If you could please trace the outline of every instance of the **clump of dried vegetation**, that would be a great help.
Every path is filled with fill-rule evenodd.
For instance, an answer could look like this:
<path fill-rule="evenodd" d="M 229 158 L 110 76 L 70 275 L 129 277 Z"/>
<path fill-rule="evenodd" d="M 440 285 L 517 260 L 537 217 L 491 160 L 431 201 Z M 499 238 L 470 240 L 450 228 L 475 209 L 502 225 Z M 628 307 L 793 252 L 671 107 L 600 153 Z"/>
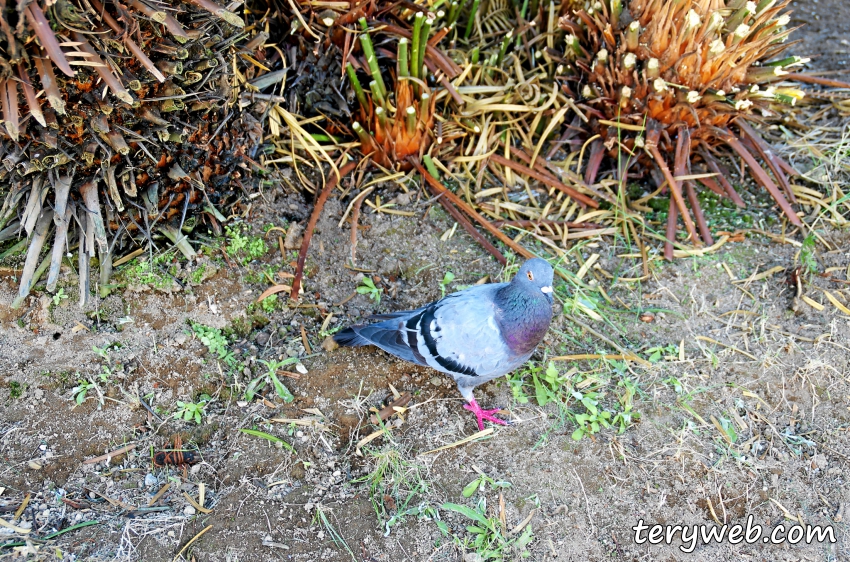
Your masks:
<path fill-rule="evenodd" d="M 83 0 L 22 3 L 1 12 L 6 58 L 0 61 L 0 100 L 3 122 L 0 240 L 28 235 L 6 253 L 28 247 L 21 277 L 20 298 L 46 270 L 48 290 L 55 289 L 65 249 L 77 248 L 82 303 L 89 291 L 89 264 L 99 264 L 101 288 L 107 286 L 115 253 L 142 247 L 152 252 L 163 236 L 190 258 L 194 253 L 184 236 L 198 222 L 216 230 L 224 215 L 218 210 L 247 188 L 248 173 L 263 178 L 281 165 L 293 168 L 300 184 L 275 176 L 288 188 L 316 194 L 312 224 L 342 177 L 354 169 L 377 170 L 369 185 L 384 179 L 403 184 L 419 173 L 424 194 L 434 196 L 453 218 L 503 264 L 503 252 L 478 231 L 480 227 L 518 255 L 532 255 L 519 241 L 529 237 L 559 256 L 576 240 L 616 234 L 637 242 L 647 274 L 648 241 L 662 241 L 667 258 L 713 250 L 728 239 L 714 240 L 709 212 L 701 205 L 702 187 L 743 207 L 742 181 L 733 180 L 734 161 L 768 192 L 791 227 L 805 229 L 801 214 L 834 204 L 839 214 L 846 212 L 840 189 L 827 195 L 791 180 L 801 174 L 770 146 L 777 133 L 760 125 L 800 119 L 811 98 L 784 79 L 806 61 L 783 53 L 789 33 L 788 0 L 631 0 L 582 1 L 444 0 L 397 3 L 374 1 L 248 2 L 240 16 L 206 0 L 166 5 L 150 1 Z M 353 243 L 361 204 L 371 188 L 349 187 Z M 296 299 L 310 238 L 308 226 L 290 296 Z M 670 198 L 666 213 L 648 214 L 647 203 L 658 196 Z M 649 179 L 657 187 L 637 195 Z"/>
<path fill-rule="evenodd" d="M 359 141 L 361 153 L 394 180 L 421 172 L 423 188 L 439 198 L 446 210 L 501 261 L 502 253 L 483 238 L 471 223 L 476 223 L 518 254 L 530 256 L 516 238 L 532 237 L 560 255 L 574 239 L 616 234 L 637 240 L 646 262 L 642 239 L 664 241 L 666 258 L 703 252 L 723 244 L 728 238 L 715 242 L 710 221 L 699 200 L 702 187 L 744 208 L 743 179 L 735 180 L 728 163 L 736 161 L 770 195 L 790 227 L 805 228 L 800 217 L 806 209 L 825 203 L 819 193 L 792 181 L 800 172 L 778 155 L 760 125 L 786 120 L 808 102 L 802 89 L 783 79 L 807 62 L 799 57 L 784 55 L 789 33 L 788 1 L 696 0 L 564 1 L 560 4 L 501 0 L 461 2 L 439 1 L 415 3 L 302 3 L 302 19 L 327 49 L 338 48 L 351 90 L 353 124 L 333 122 L 334 131 Z M 647 202 L 657 196 L 669 198 L 665 233 L 657 233 L 645 214 Z M 653 180 L 657 189 L 634 199 L 631 186 Z M 676 235 L 681 223 L 685 236 Z"/>
<path fill-rule="evenodd" d="M 630 158 L 621 159 L 621 177 L 633 163 L 658 170 L 659 188 L 665 183 L 671 194 L 667 230 L 667 253 L 671 258 L 678 214 L 682 218 L 691 242 L 714 243 L 694 187 L 696 181 L 743 208 L 745 204 L 720 167 L 718 151 L 724 146 L 746 163 L 754 179 L 768 191 L 792 225 L 803 226 L 789 201 L 797 203 L 787 176 L 800 174 L 777 156 L 747 121 L 782 111 L 776 104 L 793 105 L 804 96 L 800 89 L 772 84 L 804 61 L 795 56 L 777 59 L 787 45 L 789 16 L 783 13 L 789 1 L 691 0 L 680 2 L 637 0 L 628 3 L 628 18 L 620 0 L 598 3 L 560 19 L 559 26 L 567 31 L 565 56 L 577 79 L 581 94 L 591 109 L 591 125 L 599 137 L 591 146 L 591 167 L 587 176 L 592 183 L 598 158 L 606 148 L 612 157 L 625 152 Z"/>
<path fill-rule="evenodd" d="M 144 245 L 154 250 L 154 238 L 178 243 L 189 226 L 187 216 L 215 223 L 223 217 L 215 208 L 239 190 L 244 155 L 263 137 L 256 120 L 233 112 L 239 82 L 232 70 L 259 45 L 246 44 L 243 18 L 208 0 L 167 3 L 134 0 L 40 1 L 3 3 L 0 22 L 3 57 L 0 61 L 0 105 L 2 112 L 0 191 L 5 198 L 0 215 L 0 241 L 26 234 L 26 256 L 20 277 L 19 302 L 46 270 L 48 290 L 55 290 L 68 248 L 79 250 L 80 301 L 84 304 L 90 291 L 90 265 L 99 264 L 101 287 L 107 286 L 115 253 Z M 193 250 L 185 243 L 177 245 L 190 256 Z M 44 247 L 52 248 L 47 257 L 40 256 Z"/>

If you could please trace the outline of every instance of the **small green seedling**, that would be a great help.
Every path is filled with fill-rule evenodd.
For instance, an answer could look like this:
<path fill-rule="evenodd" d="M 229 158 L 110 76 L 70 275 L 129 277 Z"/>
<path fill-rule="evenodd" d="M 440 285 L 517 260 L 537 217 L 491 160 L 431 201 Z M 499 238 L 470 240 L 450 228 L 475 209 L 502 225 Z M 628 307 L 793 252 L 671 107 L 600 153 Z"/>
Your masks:
<path fill-rule="evenodd" d="M 488 486 L 492 489 L 505 488 L 511 487 L 511 483 L 506 481 L 498 481 L 491 478 L 484 474 L 480 474 L 478 477 L 466 485 L 462 491 L 462 496 L 467 499 L 477 492 L 484 494 Z"/>
<path fill-rule="evenodd" d="M 226 231 L 228 242 L 226 250 L 229 255 L 238 260 L 243 266 L 263 256 L 268 250 L 268 246 L 262 237 L 253 237 L 245 234 L 246 226 L 237 224 L 226 227 Z"/>
<path fill-rule="evenodd" d="M 543 407 L 550 402 L 563 402 L 565 397 L 563 395 L 567 382 L 567 377 L 559 375 L 559 373 L 553 362 L 549 362 L 549 365 L 539 378 L 537 371 L 532 371 L 533 375 L 533 382 L 535 390 L 535 396 L 539 406 Z"/>
<path fill-rule="evenodd" d="M 437 512 L 424 500 L 430 489 L 427 468 L 413 459 L 408 458 L 392 442 L 378 450 L 365 449 L 372 464 L 371 471 L 365 475 L 352 481 L 355 484 L 367 484 L 369 489 L 369 497 L 378 519 L 385 529 L 385 536 L 389 535 L 393 527 L 403 522 L 406 517 L 411 515 L 423 518 L 435 516 Z"/>
<path fill-rule="evenodd" d="M 669 378 L 662 380 L 662 382 L 673 387 L 674 391 L 678 394 L 682 394 L 684 390 L 684 386 L 680 379 L 676 377 L 669 377 Z"/>
<path fill-rule="evenodd" d="M 455 512 L 471 520 L 472 524 L 465 527 L 471 538 L 462 538 L 453 534 L 455 544 L 476 553 L 479 560 L 504 560 L 516 554 L 523 559 L 530 557 L 531 553 L 526 549 L 533 539 L 533 530 L 531 525 L 526 525 L 519 536 L 511 536 L 503 527 L 497 516 L 487 516 L 486 500 L 482 496 L 474 508 L 452 503 L 446 503 L 441 506 L 442 509 Z M 438 520 L 437 525 L 444 534 L 451 534 L 446 524 Z"/>
<path fill-rule="evenodd" d="M 270 314 L 274 312 L 277 306 L 279 298 L 277 294 L 272 294 L 264 299 L 261 303 L 261 307 L 265 313 Z"/>
<path fill-rule="evenodd" d="M 10 398 L 17 399 L 21 397 L 27 385 L 23 385 L 16 381 L 10 381 L 9 384 L 10 394 Z"/>
<path fill-rule="evenodd" d="M 819 267 L 815 254 L 816 248 L 816 239 L 815 234 L 810 232 L 803 240 L 800 251 L 800 258 L 802 273 L 808 277 L 810 277 L 818 273 Z"/>
<path fill-rule="evenodd" d="M 52 299 L 54 306 L 58 306 L 62 300 L 66 300 L 70 297 L 64 293 L 64 288 L 60 288 L 57 293 L 52 296 Z"/>
<path fill-rule="evenodd" d="M 379 305 L 380 302 L 383 289 L 376 287 L 373 281 L 370 277 L 364 277 L 360 284 L 356 289 L 357 293 L 362 294 L 366 294 Z"/>
<path fill-rule="evenodd" d="M 587 413 L 575 414 L 574 419 L 578 427 L 571 436 L 573 440 L 580 441 L 584 436 L 595 434 L 603 427 L 607 428 L 611 426 L 612 415 L 610 411 L 599 409 L 598 404 L 599 393 L 595 392 L 588 392 L 583 394 L 577 391 L 573 391 L 573 397 L 586 408 Z"/>
<path fill-rule="evenodd" d="M 635 383 L 628 379 L 623 379 L 618 382 L 617 386 L 622 388 L 626 391 L 618 398 L 621 408 L 613 417 L 610 422 L 612 426 L 618 427 L 618 433 L 622 434 L 629 427 L 640 420 L 641 414 L 634 410 L 634 397 L 637 392 L 637 387 Z"/>
<path fill-rule="evenodd" d="M 451 271 L 447 271 L 444 276 L 440 283 L 441 297 L 445 297 L 446 293 L 446 289 L 449 284 L 455 279 L 455 275 Z"/>
<path fill-rule="evenodd" d="M 82 379 L 78 379 L 78 384 L 72 390 L 72 394 L 74 398 L 76 405 L 80 405 L 86 400 L 87 394 L 90 390 L 96 387 L 95 383 L 88 380 Z"/>
<path fill-rule="evenodd" d="M 267 371 L 259 376 L 253 379 L 248 385 L 245 392 L 245 399 L 250 402 L 254 397 L 269 381 L 273 385 L 277 394 L 284 402 L 289 403 L 294 400 L 294 396 L 280 380 L 277 376 L 277 371 L 283 367 L 298 361 L 298 357 L 293 357 L 280 361 L 273 360 L 269 361 L 261 360 L 260 362 L 266 367 Z"/>
<path fill-rule="evenodd" d="M 220 329 L 210 327 L 197 323 L 191 323 L 191 327 L 193 332 L 204 345 L 208 348 L 209 352 L 215 355 L 226 366 L 230 369 L 236 369 L 239 365 L 232 351 L 228 349 L 228 344 L 227 337 L 223 335 Z"/>
<path fill-rule="evenodd" d="M 211 399 L 209 395 L 203 394 L 197 402 L 185 402 L 177 401 L 178 408 L 174 415 L 175 418 L 184 420 L 185 421 L 195 421 L 199 426 L 205 413 L 205 409 Z"/>
<path fill-rule="evenodd" d="M 674 360 L 678 357 L 679 351 L 679 346 L 671 343 L 670 345 L 653 347 L 646 350 L 649 362 L 654 364 L 659 362 L 663 359 L 668 360 Z"/>
<path fill-rule="evenodd" d="M 95 353 L 103 359 L 109 362 L 109 347 L 108 345 L 101 348 L 93 345 L 92 349 Z"/>

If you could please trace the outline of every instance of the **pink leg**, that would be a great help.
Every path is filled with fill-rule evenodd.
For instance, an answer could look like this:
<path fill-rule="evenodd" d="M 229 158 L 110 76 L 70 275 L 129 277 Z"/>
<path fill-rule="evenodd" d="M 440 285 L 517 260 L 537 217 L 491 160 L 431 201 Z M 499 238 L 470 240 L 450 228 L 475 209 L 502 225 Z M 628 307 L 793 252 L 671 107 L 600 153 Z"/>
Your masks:
<path fill-rule="evenodd" d="M 479 430 L 483 430 L 484 428 L 483 419 L 499 425 L 508 425 L 510 422 L 495 417 L 493 414 L 501 410 L 497 409 L 485 410 L 479 406 L 474 398 L 471 399 L 469 403 L 464 405 L 463 408 L 473 412 L 476 416 L 478 424 Z"/>

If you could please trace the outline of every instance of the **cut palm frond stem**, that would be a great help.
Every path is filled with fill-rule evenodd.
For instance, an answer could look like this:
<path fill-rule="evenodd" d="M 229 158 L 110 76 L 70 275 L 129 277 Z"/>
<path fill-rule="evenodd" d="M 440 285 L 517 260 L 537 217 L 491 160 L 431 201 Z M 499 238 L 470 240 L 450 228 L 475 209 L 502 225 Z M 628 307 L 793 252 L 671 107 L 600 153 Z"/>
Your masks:
<path fill-rule="evenodd" d="M 292 288 L 290 294 L 290 300 L 294 302 L 297 301 L 299 296 L 306 258 L 313 232 L 325 203 L 340 179 L 356 168 L 358 164 L 357 162 L 349 162 L 339 169 L 339 175 L 332 175 L 326 182 L 315 203 L 303 235 L 302 243 L 299 252 L 296 267 L 295 275 L 292 282 Z"/>

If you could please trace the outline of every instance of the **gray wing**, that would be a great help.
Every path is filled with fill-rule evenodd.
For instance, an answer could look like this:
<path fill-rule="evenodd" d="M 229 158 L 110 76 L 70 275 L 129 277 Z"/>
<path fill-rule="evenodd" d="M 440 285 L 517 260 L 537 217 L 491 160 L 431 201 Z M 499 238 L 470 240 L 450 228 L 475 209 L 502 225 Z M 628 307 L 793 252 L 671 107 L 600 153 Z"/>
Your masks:
<path fill-rule="evenodd" d="M 374 324 L 349 328 L 358 339 L 348 345 L 363 345 L 370 343 L 388 352 L 413 363 L 430 367 L 450 375 L 465 386 L 473 386 L 502 375 L 516 367 L 517 357 L 513 357 L 503 339 L 496 321 L 496 309 L 493 297 L 502 284 L 491 284 L 471 288 L 448 296 L 434 303 L 415 310 L 388 314 L 383 316 L 387 320 Z"/>
<path fill-rule="evenodd" d="M 415 316 L 409 319 L 407 325 L 409 342 L 425 360 L 428 366 L 451 375 L 463 386 L 473 386 L 502 375 L 514 368 L 515 360 L 502 337 L 501 331 L 496 321 L 497 312 L 494 297 L 501 285 L 486 285 L 451 295 L 427 307 Z"/>

